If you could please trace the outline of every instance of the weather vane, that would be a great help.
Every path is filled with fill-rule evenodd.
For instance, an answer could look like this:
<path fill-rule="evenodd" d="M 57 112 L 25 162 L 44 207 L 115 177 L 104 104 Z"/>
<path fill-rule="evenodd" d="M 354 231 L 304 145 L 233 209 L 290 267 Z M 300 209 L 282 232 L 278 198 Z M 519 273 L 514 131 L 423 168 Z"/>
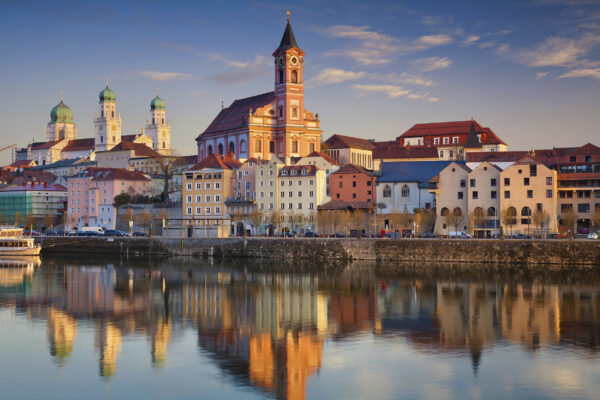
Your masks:
<path fill-rule="evenodd" d="M 287 19 L 288 24 L 290 21 L 290 11 L 286 11 Z"/>

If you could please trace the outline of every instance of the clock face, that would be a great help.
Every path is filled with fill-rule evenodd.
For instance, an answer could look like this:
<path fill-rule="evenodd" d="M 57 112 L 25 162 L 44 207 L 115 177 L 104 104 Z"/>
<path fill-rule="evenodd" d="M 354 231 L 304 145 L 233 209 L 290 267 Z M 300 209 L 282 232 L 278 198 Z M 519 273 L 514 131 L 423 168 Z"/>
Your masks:
<path fill-rule="evenodd" d="M 278 62 L 279 66 L 284 66 L 285 62 L 285 58 L 284 56 L 280 56 L 278 59 Z"/>
<path fill-rule="evenodd" d="M 293 66 L 297 65 L 298 63 L 298 57 L 294 56 L 292 56 L 290 60 L 290 64 Z"/>

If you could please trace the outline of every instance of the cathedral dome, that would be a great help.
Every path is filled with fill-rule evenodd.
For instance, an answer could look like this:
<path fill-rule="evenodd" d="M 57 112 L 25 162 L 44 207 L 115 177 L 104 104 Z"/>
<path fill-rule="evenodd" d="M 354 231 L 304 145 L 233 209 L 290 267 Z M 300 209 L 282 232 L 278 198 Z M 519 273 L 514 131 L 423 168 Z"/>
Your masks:
<path fill-rule="evenodd" d="M 50 113 L 51 119 L 51 123 L 59 122 L 72 123 L 73 117 L 73 112 L 68 106 L 63 103 L 62 98 L 60 103 L 53 108 Z"/>
<path fill-rule="evenodd" d="M 116 96 L 114 92 L 107 86 L 107 87 L 99 93 L 99 96 L 100 102 L 115 102 L 116 100 Z"/>
<path fill-rule="evenodd" d="M 165 110 L 165 103 L 163 99 L 161 99 L 158 95 L 151 101 L 150 108 L 151 106 L 151 110 Z"/>

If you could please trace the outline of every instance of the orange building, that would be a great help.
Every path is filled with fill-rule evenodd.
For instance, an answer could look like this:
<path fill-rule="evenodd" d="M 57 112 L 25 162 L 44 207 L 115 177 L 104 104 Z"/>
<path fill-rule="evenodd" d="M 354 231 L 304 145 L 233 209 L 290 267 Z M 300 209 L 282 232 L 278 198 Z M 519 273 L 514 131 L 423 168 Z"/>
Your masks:
<path fill-rule="evenodd" d="M 214 153 L 223 154 L 232 154 L 237 159 L 257 158 L 270 160 L 273 155 L 283 159 L 285 157 L 302 157 L 320 149 L 321 133 L 318 115 L 313 115 L 304 108 L 303 65 L 305 52 L 301 50 L 297 44 L 288 17 L 288 22 L 280 44 L 273 54 L 275 70 L 275 91 L 236 100 L 228 107 L 222 109 L 205 131 L 196 138 L 199 161 Z"/>
<path fill-rule="evenodd" d="M 375 183 L 376 179 L 375 175 L 371 173 L 359 165 L 348 164 L 331 174 L 330 181 L 330 194 L 332 200 L 340 200 L 348 202 L 368 202 L 372 204 L 376 204 L 376 198 Z"/>

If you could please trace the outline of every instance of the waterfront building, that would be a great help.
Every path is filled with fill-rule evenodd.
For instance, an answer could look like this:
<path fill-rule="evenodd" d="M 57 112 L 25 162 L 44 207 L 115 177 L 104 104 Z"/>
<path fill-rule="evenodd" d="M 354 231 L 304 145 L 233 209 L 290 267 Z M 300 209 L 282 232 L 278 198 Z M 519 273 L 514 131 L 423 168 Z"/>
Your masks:
<path fill-rule="evenodd" d="M 396 141 L 398 147 L 426 146 L 435 148 L 438 152 L 438 156 L 440 160 L 464 160 L 466 153 L 472 151 L 495 152 L 507 151 L 507 146 L 490 128 L 481 126 L 478 122 L 473 119 L 469 121 L 460 121 L 436 123 L 422 123 L 413 125 L 410 129 L 403 133 Z"/>
<path fill-rule="evenodd" d="M 468 231 L 468 189 L 467 185 L 469 174 L 471 170 L 463 164 L 458 162 L 452 162 L 446 167 L 439 174 L 430 180 L 431 185 L 430 190 L 435 195 L 436 209 L 436 219 L 434 231 L 437 235 L 448 235 L 452 231 Z"/>
<path fill-rule="evenodd" d="M 340 165 L 353 164 L 361 166 L 372 171 L 374 167 L 373 160 L 373 150 L 375 149 L 375 145 L 369 140 L 353 137 L 335 134 L 326 140 L 323 144 L 323 152 L 334 160 Z"/>
<path fill-rule="evenodd" d="M 558 232 L 557 203 L 557 171 L 550 169 L 529 156 L 525 156 L 520 160 L 507 168 L 500 174 L 500 191 L 501 199 L 500 203 L 501 211 L 514 216 L 510 225 L 504 227 L 510 231 L 505 233 L 519 233 L 533 235 L 538 229 L 532 217 L 536 211 L 545 211 L 548 215 L 548 219 L 543 228 L 544 232 L 553 233 Z"/>
<path fill-rule="evenodd" d="M 113 205 L 115 196 L 122 193 L 146 195 L 150 195 L 150 179 L 142 173 L 124 169 L 91 167 L 67 179 L 68 199 L 68 214 L 66 225 L 80 229 L 85 226 L 97 226 L 115 230 L 117 209 Z"/>
<path fill-rule="evenodd" d="M 183 217 L 190 226 L 189 235 L 208 235 L 222 237 L 228 236 L 229 230 L 230 217 L 224 201 L 229 197 L 233 197 L 235 190 L 236 173 L 242 164 L 229 156 L 213 153 L 183 173 L 182 196 Z"/>
<path fill-rule="evenodd" d="M 500 234 L 500 216 L 501 212 L 500 205 L 500 177 L 502 170 L 498 167 L 487 162 L 483 162 L 469 173 L 468 182 L 468 213 L 475 237 L 490 237 L 496 234 Z"/>
<path fill-rule="evenodd" d="M 412 162 L 384 162 L 381 166 L 381 171 L 376 183 L 376 195 L 377 203 L 385 206 L 380 207 L 379 213 L 384 214 L 403 212 L 408 212 L 412 213 L 414 209 L 433 209 L 435 200 L 434 195 L 429 190 L 429 181 L 452 162 L 446 161 L 414 161 Z"/>
<path fill-rule="evenodd" d="M 363 167 L 359 165 L 350 164 L 346 164 L 330 175 L 330 193 L 332 201 L 339 200 L 347 202 L 365 202 L 376 205 L 376 178 L 374 174 Z"/>
<path fill-rule="evenodd" d="M 279 209 L 279 182 L 278 178 L 280 169 L 285 166 L 284 162 L 275 157 L 269 161 L 257 165 L 255 169 L 255 186 L 257 194 L 256 199 L 257 209 L 265 214 L 265 221 L 270 220 L 270 214 Z"/>
<path fill-rule="evenodd" d="M 279 46 L 274 52 L 274 68 L 275 90 L 270 92 L 234 101 L 229 107 L 223 108 L 203 133 L 196 137 L 199 161 L 214 153 L 223 155 L 231 153 L 235 159 L 257 158 L 270 160 L 273 155 L 280 158 L 291 157 L 301 157 L 321 149 L 321 134 L 319 118 L 304 108 L 304 92 L 303 69 L 305 52 L 298 47 L 289 20 Z"/>
<path fill-rule="evenodd" d="M 293 165 L 314 165 L 320 170 L 325 171 L 326 175 L 326 195 L 330 197 L 330 174 L 335 171 L 337 171 L 340 167 L 338 163 L 326 154 L 323 152 L 316 152 L 316 151 L 308 155 L 292 161 Z"/>
<path fill-rule="evenodd" d="M 0 213 L 3 217 L 14 221 L 14 216 L 18 211 L 23 217 L 32 216 L 40 221 L 47 213 L 57 217 L 63 213 L 67 199 L 67 189 L 62 185 L 44 182 L 35 182 L 31 181 L 16 185 L 8 186 L 0 190 Z"/>
<path fill-rule="evenodd" d="M 312 231 L 316 230 L 316 218 L 317 206 L 323 203 L 330 201 L 330 197 L 326 195 L 326 176 L 325 171 L 319 170 L 315 165 L 308 165 L 304 166 L 283 166 L 279 171 L 278 182 L 279 180 L 279 214 L 280 222 L 288 228 L 299 228 L 299 233 L 303 233 L 307 230 Z"/>

